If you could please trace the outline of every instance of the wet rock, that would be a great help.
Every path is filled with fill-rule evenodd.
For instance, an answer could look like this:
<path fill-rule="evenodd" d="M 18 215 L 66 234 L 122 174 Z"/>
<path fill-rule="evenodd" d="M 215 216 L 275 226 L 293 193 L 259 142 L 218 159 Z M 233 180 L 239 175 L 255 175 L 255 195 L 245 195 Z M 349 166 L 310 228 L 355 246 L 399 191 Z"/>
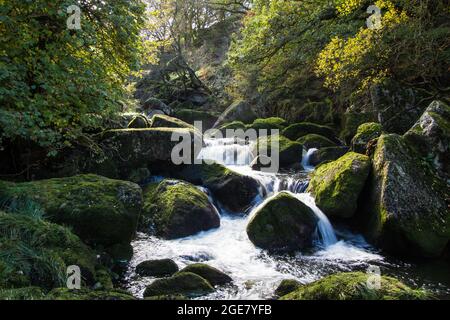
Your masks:
<path fill-rule="evenodd" d="M 160 183 L 150 185 L 144 189 L 144 204 L 141 225 L 141 229 L 146 230 L 152 225 L 156 234 L 157 235 L 167 239 L 172 239 L 186 237 L 202 231 L 206 231 L 220 226 L 220 217 L 217 211 L 210 202 L 206 194 L 190 183 L 173 180 L 164 180 Z"/>
<path fill-rule="evenodd" d="M 303 146 L 306 150 L 313 149 L 313 148 L 318 149 L 328 147 L 335 147 L 336 145 L 334 142 L 327 138 L 323 136 L 315 134 L 308 134 L 296 140 L 299 143 L 303 145 Z"/>
<path fill-rule="evenodd" d="M 214 289 L 209 282 L 205 279 L 193 273 L 186 272 L 184 273 L 179 273 L 169 278 L 162 279 L 158 279 L 148 286 L 144 292 L 144 297 L 150 297 L 168 295 L 182 295 L 188 297 L 197 297 L 212 293 Z"/>
<path fill-rule="evenodd" d="M 421 300 L 431 298 L 430 294 L 423 290 L 414 290 L 396 279 L 391 277 L 381 276 L 381 284 L 380 288 L 368 286 L 370 274 L 359 272 L 351 272 L 347 273 L 338 273 L 309 284 L 301 286 L 297 290 L 282 297 L 281 300 Z"/>
<path fill-rule="evenodd" d="M 310 157 L 310 162 L 309 160 L 310 165 L 315 166 L 317 166 L 325 162 L 334 161 L 345 155 L 349 150 L 349 148 L 344 146 L 345 147 L 330 147 L 322 148 L 314 152 Z"/>
<path fill-rule="evenodd" d="M 140 108 L 140 110 L 146 114 L 149 118 L 153 117 L 156 114 L 163 114 L 168 115 L 170 116 L 173 112 L 173 110 L 163 102 L 161 100 L 154 98 L 148 98 L 143 104 Z"/>
<path fill-rule="evenodd" d="M 318 219 L 314 212 L 309 207 L 287 192 L 281 192 L 269 201 L 254 214 L 247 227 L 247 233 L 251 241 L 260 248 L 282 252 L 299 250 L 311 247 L 314 233 L 317 227 Z"/>
<path fill-rule="evenodd" d="M 275 291 L 275 296 L 280 297 L 284 296 L 294 291 L 303 285 L 299 282 L 299 281 L 291 279 L 285 279 L 287 280 L 282 280 L 281 282 Z"/>
<path fill-rule="evenodd" d="M 187 109 L 180 109 L 182 110 L 177 110 L 174 112 L 174 116 L 179 119 L 189 124 L 194 125 L 195 120 L 196 121 L 201 121 L 202 123 L 203 130 L 206 130 L 212 128 L 216 122 L 218 118 L 217 116 L 208 112 L 203 111 L 199 110 Z"/>
<path fill-rule="evenodd" d="M 301 123 L 292 124 L 282 131 L 282 135 L 294 141 L 304 136 L 311 134 L 315 134 L 323 136 L 331 140 L 336 143 L 338 142 L 336 138 L 333 130 L 329 127 L 321 125 L 314 124 L 314 123 L 303 122 Z"/>
<path fill-rule="evenodd" d="M 379 137 L 382 133 L 382 127 L 380 123 L 367 123 L 363 124 L 358 127 L 357 134 L 353 138 L 351 143 L 352 151 L 357 152 L 363 154 L 367 154 L 367 146 L 370 141 Z"/>
<path fill-rule="evenodd" d="M 277 130 L 282 130 L 288 125 L 287 121 L 281 118 L 277 117 L 272 117 L 270 118 L 261 118 L 257 119 L 251 124 L 247 126 L 247 129 L 262 130 L 264 129 L 269 131 L 268 134 L 270 134 L 270 130 L 279 129 Z"/>
<path fill-rule="evenodd" d="M 140 114 L 135 116 L 134 117 L 129 123 L 127 126 L 127 128 L 137 128 L 135 129 L 142 128 L 146 128 L 150 127 L 150 123 L 146 116 Z"/>
<path fill-rule="evenodd" d="M 154 128 L 178 128 L 193 129 L 193 126 L 179 119 L 172 117 L 171 117 L 164 115 L 154 115 L 151 119 L 151 127 Z"/>
<path fill-rule="evenodd" d="M 109 179 L 104 177 L 89 174 L 63 178 L 59 178 L 21 183 L 0 182 L 0 198 L 7 199 L 25 197 L 39 204 L 46 213 L 46 218 L 55 223 L 70 226 L 74 232 L 85 242 L 97 245 L 109 246 L 119 243 L 129 243 L 135 234 L 138 220 L 142 205 L 142 189 L 137 185 L 130 182 Z"/>
<path fill-rule="evenodd" d="M 178 265 L 171 259 L 162 259 L 160 260 L 151 260 L 145 261 L 141 263 L 136 266 L 136 273 L 141 276 L 152 277 L 160 277 L 171 276 L 179 271 Z"/>
<path fill-rule="evenodd" d="M 289 139 L 281 135 L 274 135 L 270 136 L 260 137 L 253 148 L 252 153 L 259 156 L 270 156 L 272 159 L 274 154 L 279 154 L 279 163 L 281 168 L 288 167 L 296 163 L 301 163 L 302 158 L 303 148 L 301 144 L 297 142 L 289 140 Z M 274 144 L 275 148 L 272 148 L 272 144 Z"/>
<path fill-rule="evenodd" d="M 205 279 L 213 286 L 218 286 L 227 284 L 233 281 L 231 277 L 219 270 L 206 264 L 200 263 L 192 264 L 187 266 L 180 271 L 180 273 L 186 272 L 190 272 L 198 275 Z"/>
<path fill-rule="evenodd" d="M 383 135 L 379 138 L 373 159 L 372 172 L 367 189 L 361 202 L 364 206 L 361 216 L 357 223 L 363 227 L 366 237 L 374 243 L 395 254 L 431 257 L 439 257 L 443 252 L 450 239 L 450 212 L 445 199 L 448 195 L 448 189 L 444 180 L 440 179 L 432 165 L 420 157 L 404 138 L 398 135 Z"/>
<path fill-rule="evenodd" d="M 316 205 L 329 217 L 350 218 L 355 214 L 357 207 L 359 195 L 361 194 L 371 169 L 371 161 L 367 156 L 351 152 L 336 160 L 329 163 L 323 164 L 316 169 L 313 173 L 307 192 L 311 192 L 315 196 Z"/>

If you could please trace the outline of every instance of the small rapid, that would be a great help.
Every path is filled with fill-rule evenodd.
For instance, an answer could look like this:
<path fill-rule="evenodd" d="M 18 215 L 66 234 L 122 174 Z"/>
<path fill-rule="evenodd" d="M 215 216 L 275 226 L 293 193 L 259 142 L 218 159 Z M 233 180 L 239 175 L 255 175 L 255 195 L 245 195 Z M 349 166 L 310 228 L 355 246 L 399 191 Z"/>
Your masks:
<path fill-rule="evenodd" d="M 314 169 L 307 162 L 313 151 L 309 151 L 302 157 L 304 170 L 300 172 L 275 174 L 251 170 L 250 165 L 254 158 L 251 143 L 236 143 L 231 139 L 222 139 L 218 140 L 206 140 L 206 145 L 200 153 L 199 157 L 205 160 L 213 160 L 239 173 L 250 176 L 259 181 L 261 188 L 260 194 L 255 200 L 248 216 L 238 216 L 229 214 L 217 203 L 205 187 L 198 188 L 206 193 L 221 215 L 221 224 L 220 228 L 181 239 L 171 240 L 164 240 L 145 234 L 139 234 L 137 239 L 133 242 L 134 254 L 126 277 L 127 289 L 140 298 L 146 286 L 155 280 L 151 278 L 141 278 L 134 273 L 135 266 L 146 260 L 169 258 L 174 260 L 181 268 L 194 262 L 204 262 L 225 272 L 233 278 L 233 284 L 222 288 L 203 299 L 270 299 L 277 285 L 284 279 L 295 279 L 303 283 L 308 283 L 333 272 L 350 270 L 356 266 L 365 267 L 374 262 L 382 262 L 383 258 L 375 252 L 362 240 L 352 241 L 356 236 L 347 234 L 339 239 L 332 225 L 326 216 L 315 204 L 314 198 L 306 192 L 308 184 L 308 173 Z M 316 235 L 315 248 L 309 252 L 292 255 L 270 255 L 265 251 L 255 247 L 248 237 L 246 231 L 247 224 L 254 214 L 268 201 L 282 191 L 290 193 L 312 209 L 319 219 Z"/>

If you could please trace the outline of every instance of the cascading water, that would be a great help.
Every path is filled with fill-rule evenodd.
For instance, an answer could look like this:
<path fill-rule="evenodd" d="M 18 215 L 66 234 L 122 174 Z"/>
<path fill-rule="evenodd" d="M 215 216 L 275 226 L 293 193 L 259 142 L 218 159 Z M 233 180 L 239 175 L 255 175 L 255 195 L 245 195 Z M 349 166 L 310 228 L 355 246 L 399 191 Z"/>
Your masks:
<path fill-rule="evenodd" d="M 315 204 L 310 194 L 304 193 L 308 184 L 307 169 L 303 172 L 295 174 L 276 174 L 253 171 L 249 166 L 254 157 L 251 144 L 237 143 L 232 139 L 208 140 L 198 157 L 227 165 L 230 169 L 252 177 L 260 182 L 263 189 L 248 216 L 230 215 L 217 204 L 206 188 L 199 187 L 209 198 L 221 214 L 221 225 L 218 229 L 200 233 L 190 237 L 168 241 L 141 234 L 133 244 L 135 254 L 129 268 L 126 281 L 128 289 L 137 296 L 141 296 L 146 286 L 155 279 L 149 278 L 141 278 L 134 273 L 135 266 L 144 260 L 168 258 L 173 259 L 181 267 L 196 262 L 204 262 L 225 272 L 233 278 L 233 285 L 221 288 L 204 299 L 270 299 L 277 284 L 284 279 L 296 279 L 305 283 L 313 281 L 335 270 L 346 270 L 349 266 L 365 265 L 369 262 L 382 261 L 382 257 L 370 251 L 365 245 L 357 246 L 351 243 L 351 236 L 345 241 L 338 241 L 332 226 L 328 219 Z M 311 208 L 319 219 L 317 232 L 319 245 L 316 251 L 309 254 L 298 254 L 294 256 L 277 256 L 271 255 L 253 245 L 247 237 L 246 227 L 250 218 L 268 199 L 282 191 L 288 191 Z"/>

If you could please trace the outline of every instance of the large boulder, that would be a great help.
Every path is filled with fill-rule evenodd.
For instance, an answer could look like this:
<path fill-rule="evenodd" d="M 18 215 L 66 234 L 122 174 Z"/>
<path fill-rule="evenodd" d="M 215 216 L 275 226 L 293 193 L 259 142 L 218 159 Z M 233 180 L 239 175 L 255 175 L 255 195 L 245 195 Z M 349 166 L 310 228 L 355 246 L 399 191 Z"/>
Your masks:
<path fill-rule="evenodd" d="M 292 124 L 283 130 L 282 134 L 288 138 L 295 141 L 300 138 L 309 134 L 315 134 L 323 136 L 335 142 L 338 142 L 336 138 L 333 130 L 329 127 L 312 123 L 304 122 L 300 123 Z"/>
<path fill-rule="evenodd" d="M 193 126 L 179 119 L 165 115 L 156 114 L 158 115 L 154 115 L 151 119 L 151 127 L 154 128 L 178 128 L 193 129 Z"/>
<path fill-rule="evenodd" d="M 279 153 L 279 161 L 280 167 L 288 167 L 292 165 L 297 163 L 301 163 L 302 160 L 303 148 L 301 144 L 297 142 L 289 140 L 289 139 L 281 135 L 273 135 L 269 136 L 264 136 L 259 138 L 254 145 L 252 152 L 256 156 L 260 155 L 267 156 L 273 158 L 272 154 Z M 272 149 L 272 143 L 276 147 Z"/>
<path fill-rule="evenodd" d="M 215 198 L 228 212 L 238 214 L 244 214 L 252 205 L 255 198 L 259 193 L 260 184 L 253 178 L 249 176 L 242 175 L 218 163 L 209 164 L 205 164 L 187 166 L 177 174 L 179 178 L 188 181 L 197 185 L 202 185 L 212 192 Z"/>
<path fill-rule="evenodd" d="M 305 149 L 307 150 L 315 148 L 316 149 L 324 148 L 329 147 L 335 147 L 336 145 L 334 142 L 327 138 L 323 136 L 316 134 L 308 134 L 296 140 L 298 143 L 302 144 Z"/>
<path fill-rule="evenodd" d="M 170 295 L 182 295 L 188 297 L 196 297 L 205 295 L 213 292 L 215 290 L 208 281 L 200 276 L 196 274 L 188 272 L 178 273 L 171 277 L 163 279 L 158 279 L 148 286 L 144 292 L 144 297 L 152 297 Z"/>
<path fill-rule="evenodd" d="M 450 107 L 444 103 L 439 101 L 433 101 L 424 113 L 411 129 L 405 134 L 405 137 L 419 154 L 423 157 L 431 160 L 435 168 L 442 177 L 449 179 L 450 175 Z"/>
<path fill-rule="evenodd" d="M 431 257 L 436 257 L 442 254 L 450 239 L 450 213 L 446 199 L 448 195 L 448 185 L 438 177 L 433 166 L 418 155 L 401 136 L 394 134 L 390 135 L 382 135 L 379 139 L 373 158 L 372 173 L 364 200 L 364 214 L 359 218 L 358 225 L 365 225 L 364 231 L 368 239 L 389 251 L 398 254 Z"/>
<path fill-rule="evenodd" d="M 363 189 L 371 169 L 371 161 L 367 156 L 351 152 L 335 161 L 321 165 L 313 173 L 307 192 L 311 192 L 315 198 L 316 204 L 328 217 L 348 218 L 352 217 L 356 212 L 359 196 Z"/>
<path fill-rule="evenodd" d="M 207 280 L 212 286 L 216 286 L 225 285 L 232 282 L 232 278 L 227 275 L 223 272 L 215 268 L 203 263 L 196 263 L 187 266 L 180 271 L 180 273 L 187 272 L 193 273 L 198 275 Z"/>
<path fill-rule="evenodd" d="M 226 123 L 234 121 L 241 121 L 247 124 L 251 123 L 258 118 L 257 117 L 251 106 L 246 102 L 241 100 L 235 102 L 224 111 L 217 121 L 214 126 L 216 128 L 221 126 Z"/>
<path fill-rule="evenodd" d="M 134 129 L 150 128 L 150 122 L 145 115 L 141 114 L 137 114 L 139 115 L 135 115 L 130 121 L 127 126 L 127 128 Z"/>
<path fill-rule="evenodd" d="M 297 290 L 282 297 L 281 300 L 422 300 L 432 298 L 428 292 L 419 289 L 417 290 L 411 288 L 394 278 L 385 276 L 381 276 L 380 283 L 380 287 L 378 287 L 371 282 L 371 274 L 359 272 L 349 272 L 345 273 L 339 273 L 328 276 L 322 279 L 306 285 L 300 286 Z"/>
<path fill-rule="evenodd" d="M 95 245 L 110 246 L 119 243 L 129 243 L 135 234 L 138 220 L 142 205 L 142 189 L 134 183 L 110 179 L 103 177 L 89 174 L 63 178 L 59 178 L 21 183 L 0 182 L 0 199 L 12 199 L 22 197 L 32 200 L 39 204 L 46 214 L 46 218 L 55 223 L 68 226 L 84 241 Z"/>
<path fill-rule="evenodd" d="M 313 210 L 288 192 L 281 192 L 267 202 L 263 207 L 259 208 L 251 219 L 247 227 L 247 234 L 252 243 L 261 248 L 273 251 L 287 252 L 292 251 L 299 250 L 311 247 L 314 233 L 317 227 L 318 219 Z"/>
<path fill-rule="evenodd" d="M 284 279 L 286 280 L 282 280 L 275 291 L 275 296 L 278 297 L 282 297 L 296 290 L 303 285 L 299 281 L 292 279 Z"/>
<path fill-rule="evenodd" d="M 180 238 L 192 235 L 202 231 L 206 231 L 220 226 L 220 217 L 216 209 L 210 202 L 207 195 L 201 191 L 195 186 L 189 183 L 175 180 L 164 180 L 156 185 L 153 184 L 144 189 L 144 203 L 142 219 L 142 229 L 148 229 L 152 226 L 156 234 L 166 239 L 171 239 Z"/>
<path fill-rule="evenodd" d="M 344 147 L 330 147 L 322 148 L 318 150 L 311 154 L 309 161 L 309 165 L 317 166 L 325 162 L 334 161 L 338 159 L 344 155 L 349 151 L 348 147 L 342 146 Z"/>
<path fill-rule="evenodd" d="M 383 130 L 381 124 L 372 122 L 370 123 L 365 123 L 359 126 L 356 134 L 353 138 L 351 142 L 352 151 L 357 152 L 363 154 L 367 154 L 367 146 L 370 141 L 377 138 L 381 135 Z"/>
<path fill-rule="evenodd" d="M 155 115 L 157 114 L 161 114 L 170 115 L 173 113 L 173 110 L 163 102 L 160 100 L 156 98 L 151 97 L 144 102 L 140 108 L 140 110 L 144 113 L 150 118 Z"/>
<path fill-rule="evenodd" d="M 232 121 L 234 122 L 227 123 L 219 127 L 218 129 L 221 130 L 224 135 L 226 135 L 226 131 L 229 130 L 242 130 L 245 132 L 247 129 L 247 125 L 245 124 L 241 121 Z"/>
<path fill-rule="evenodd" d="M 182 162 L 183 159 L 192 163 L 197 157 L 203 145 L 203 139 L 201 134 L 191 128 L 182 128 L 160 127 L 162 128 L 133 129 L 111 130 L 103 133 L 99 140 L 104 153 L 104 158 L 99 160 L 91 169 L 94 173 L 102 169 L 100 173 L 109 177 L 118 177 L 124 179 L 128 179 L 137 168 L 143 168 L 150 167 L 155 163 L 165 163 L 168 165 L 175 164 L 173 161 L 173 155 L 179 157 L 178 161 Z M 186 154 L 181 151 L 182 142 L 187 144 Z"/>
<path fill-rule="evenodd" d="M 265 130 L 270 130 L 277 129 L 281 131 L 282 130 L 288 125 L 287 121 L 281 118 L 277 117 L 272 117 L 270 118 L 256 119 L 253 123 L 247 126 L 248 129 L 260 130 L 267 129 Z"/>
<path fill-rule="evenodd" d="M 33 286 L 37 286 L 47 289 L 51 289 L 65 284 L 67 266 L 76 265 L 80 267 L 83 280 L 83 286 L 96 284 L 97 262 L 95 253 L 67 228 L 46 221 L 37 215 L 38 209 L 29 202 L 18 212 L 5 213 L 0 211 L 0 288 L 17 288 Z"/>
<path fill-rule="evenodd" d="M 178 265 L 171 259 L 161 259 L 159 260 L 149 260 L 142 262 L 136 266 L 136 273 L 141 276 L 154 277 L 160 277 L 171 276 L 179 271 Z"/>

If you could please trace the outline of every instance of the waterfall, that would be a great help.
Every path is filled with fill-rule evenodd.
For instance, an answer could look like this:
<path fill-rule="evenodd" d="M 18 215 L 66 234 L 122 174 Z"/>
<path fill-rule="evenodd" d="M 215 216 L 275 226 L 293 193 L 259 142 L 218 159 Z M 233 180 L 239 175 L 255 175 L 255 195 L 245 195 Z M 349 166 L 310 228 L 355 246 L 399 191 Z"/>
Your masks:
<path fill-rule="evenodd" d="M 319 150 L 315 148 L 312 148 L 304 152 L 304 154 L 302 160 L 302 165 L 305 170 L 309 172 L 310 172 L 314 170 L 314 165 L 313 167 L 310 163 L 310 159 L 313 154 Z"/>
<path fill-rule="evenodd" d="M 251 151 L 252 147 L 244 141 L 236 141 L 233 139 L 225 138 L 227 139 L 205 139 L 206 146 L 202 149 L 198 157 L 200 159 L 213 160 L 218 163 L 228 166 L 232 165 L 245 166 L 249 166 L 253 160 L 254 156 Z"/>

